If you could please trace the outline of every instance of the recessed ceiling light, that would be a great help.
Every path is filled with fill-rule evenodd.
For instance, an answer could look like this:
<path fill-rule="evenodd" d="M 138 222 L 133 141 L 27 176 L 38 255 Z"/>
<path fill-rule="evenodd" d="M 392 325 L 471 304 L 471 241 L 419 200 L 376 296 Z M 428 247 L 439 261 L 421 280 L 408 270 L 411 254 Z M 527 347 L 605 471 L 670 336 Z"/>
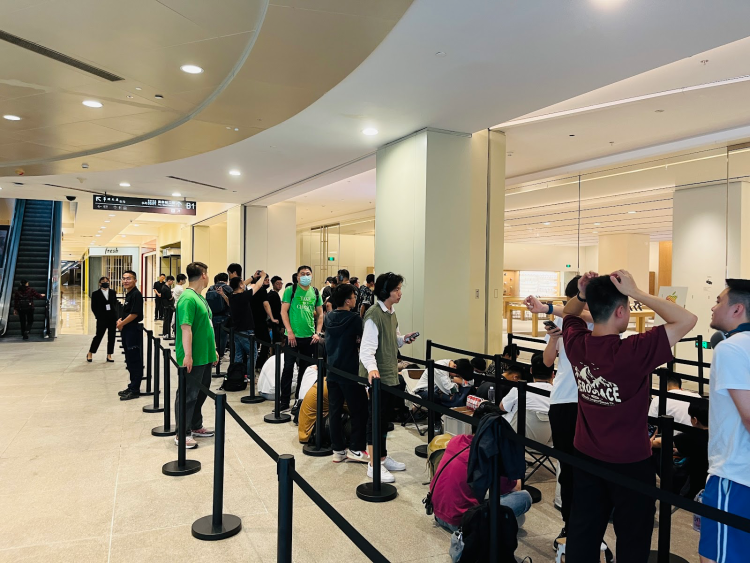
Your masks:
<path fill-rule="evenodd" d="M 239 176 L 241 175 L 241 171 L 234 169 L 229 171 L 229 174 L 233 176 Z"/>
<path fill-rule="evenodd" d="M 99 234 L 94 235 L 97 237 L 98 237 L 102 236 Z"/>
<path fill-rule="evenodd" d="M 156 94 L 154 97 L 157 99 L 163 99 L 164 97 L 164 96 L 160 94 Z"/>
<path fill-rule="evenodd" d="M 100 102 L 93 100 L 85 100 L 81 103 L 87 107 L 96 108 L 101 108 L 103 104 Z"/>
<path fill-rule="evenodd" d="M 187 65 L 183 65 L 179 68 L 184 72 L 185 72 L 189 74 L 198 74 L 203 73 L 203 68 L 200 67 L 196 65 L 186 64 Z"/>
<path fill-rule="evenodd" d="M 135 90 L 140 91 L 143 89 L 140 87 L 135 87 Z"/>
<path fill-rule="evenodd" d="M 629 211 L 628 214 L 635 214 L 638 212 L 634 211 Z"/>
<path fill-rule="evenodd" d="M 239 131 L 239 128 L 234 128 L 234 131 L 237 132 Z"/>
<path fill-rule="evenodd" d="M 133 99 L 134 97 L 131 95 L 130 95 L 125 96 L 129 99 Z"/>
<path fill-rule="evenodd" d="M 139 227 L 139 224 L 135 224 L 132 226 L 136 227 Z"/>
<path fill-rule="evenodd" d="M 17 121 L 21 120 L 21 117 L 14 115 L 4 115 L 3 118 L 7 120 L 13 121 Z"/>
<path fill-rule="evenodd" d="M 601 224 L 597 222 L 593 224 L 595 225 L 593 226 L 598 226 Z"/>
<path fill-rule="evenodd" d="M 126 238 L 126 235 L 122 235 L 121 234 L 122 238 Z"/>
<path fill-rule="evenodd" d="M 112 221 L 108 220 L 103 221 L 106 223 L 110 223 Z"/>
<path fill-rule="evenodd" d="M 181 197 L 181 193 L 177 192 L 175 192 L 171 194 L 173 195 L 171 196 L 176 197 Z"/>
<path fill-rule="evenodd" d="M 550 222 L 544 222 L 544 225 L 550 225 Z"/>
<path fill-rule="evenodd" d="M 378 130 L 374 128 L 370 127 L 363 129 L 362 132 L 363 134 L 369 136 L 373 136 L 378 134 Z"/>
<path fill-rule="evenodd" d="M 598 234 L 598 231 L 593 231 L 593 234 Z"/>
<path fill-rule="evenodd" d="M 116 215 L 114 214 L 109 214 L 110 217 L 114 217 Z"/>
<path fill-rule="evenodd" d="M 100 229 L 105 229 L 106 227 L 107 226 L 104 226 L 100 227 Z"/>
<path fill-rule="evenodd" d="M 130 187 L 130 183 L 126 182 L 120 182 L 119 185 L 121 187 Z"/>
<path fill-rule="evenodd" d="M 446 55 L 446 53 L 442 51 L 439 51 L 435 53 L 435 56 L 440 57 L 445 57 Z"/>

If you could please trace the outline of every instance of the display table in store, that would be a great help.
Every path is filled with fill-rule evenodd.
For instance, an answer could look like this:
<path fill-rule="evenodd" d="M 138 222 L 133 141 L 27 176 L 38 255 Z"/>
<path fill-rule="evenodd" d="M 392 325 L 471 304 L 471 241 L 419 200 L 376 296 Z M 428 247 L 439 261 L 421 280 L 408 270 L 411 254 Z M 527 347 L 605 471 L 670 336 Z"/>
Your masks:
<path fill-rule="evenodd" d="M 636 332 L 640 333 L 644 333 L 646 330 L 646 323 L 647 319 L 655 319 L 655 314 L 653 310 L 644 310 L 640 311 L 630 311 L 630 318 L 635 321 L 635 328 Z"/>
<path fill-rule="evenodd" d="M 552 320 L 555 317 L 544 314 L 531 313 L 524 304 L 511 303 L 506 305 L 507 314 L 506 315 L 507 324 L 506 329 L 508 334 L 513 333 L 513 312 L 517 311 L 521 313 L 521 320 L 523 320 L 525 312 L 531 315 L 532 327 L 531 333 L 532 337 L 537 337 L 540 335 L 539 326 L 539 317 Z"/>

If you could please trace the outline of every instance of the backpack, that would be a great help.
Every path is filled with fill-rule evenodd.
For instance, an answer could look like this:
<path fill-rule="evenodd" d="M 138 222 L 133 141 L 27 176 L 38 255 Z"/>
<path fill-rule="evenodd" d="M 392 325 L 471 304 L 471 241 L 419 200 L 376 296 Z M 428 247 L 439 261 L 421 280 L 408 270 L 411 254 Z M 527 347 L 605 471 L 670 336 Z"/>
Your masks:
<path fill-rule="evenodd" d="M 293 284 L 292 289 L 290 300 L 290 304 L 293 302 L 294 298 L 298 285 L 297 283 Z M 313 286 L 313 287 L 315 294 L 315 301 L 317 304 L 317 301 L 319 297 L 319 292 L 317 288 Z"/>
<path fill-rule="evenodd" d="M 461 454 L 470 448 L 472 446 L 468 445 L 451 457 L 443 466 L 433 479 L 426 497 L 423 500 L 423 504 L 425 505 L 425 509 L 428 516 L 433 514 L 433 509 L 432 498 L 434 487 L 443 471 L 449 464 Z M 432 455 L 441 451 L 441 460 L 445 451 L 445 450 L 439 450 Z"/>
<path fill-rule="evenodd" d="M 461 532 L 464 545 L 460 562 L 465 563 L 489 563 L 490 527 L 489 501 L 485 501 L 480 504 L 469 509 L 464 513 L 461 523 Z M 498 540 L 499 554 L 498 563 L 515 563 L 516 561 L 514 553 L 518 545 L 517 539 L 518 529 L 517 520 L 511 508 L 499 504 L 498 508 L 499 534 Z"/>
<path fill-rule="evenodd" d="M 225 316 L 228 306 L 222 295 L 218 292 L 223 290 L 217 285 L 213 285 L 207 290 L 206 299 L 213 316 Z"/>
<path fill-rule="evenodd" d="M 232 362 L 229 366 L 222 385 L 220 389 L 228 392 L 237 391 L 243 391 L 247 388 L 247 383 L 245 375 L 246 365 L 240 362 Z"/>

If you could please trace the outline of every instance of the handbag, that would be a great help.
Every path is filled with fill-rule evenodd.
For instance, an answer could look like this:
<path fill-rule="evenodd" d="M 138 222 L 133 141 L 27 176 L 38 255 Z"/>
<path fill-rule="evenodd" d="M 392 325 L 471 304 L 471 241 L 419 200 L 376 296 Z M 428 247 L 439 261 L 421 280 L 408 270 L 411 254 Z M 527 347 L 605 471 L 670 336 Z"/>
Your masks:
<path fill-rule="evenodd" d="M 449 551 L 449 554 L 453 563 L 458 563 L 460 560 L 463 552 L 464 546 L 462 531 L 458 530 L 451 535 L 451 539 Z"/>
<path fill-rule="evenodd" d="M 432 496 L 434 487 L 439 477 L 442 473 L 445 468 L 457 457 L 466 450 L 470 448 L 470 444 L 452 456 L 440 469 L 435 476 L 432 482 L 429 490 L 426 497 L 422 501 L 425 506 L 426 513 L 428 516 L 432 515 L 434 511 L 432 501 Z"/>

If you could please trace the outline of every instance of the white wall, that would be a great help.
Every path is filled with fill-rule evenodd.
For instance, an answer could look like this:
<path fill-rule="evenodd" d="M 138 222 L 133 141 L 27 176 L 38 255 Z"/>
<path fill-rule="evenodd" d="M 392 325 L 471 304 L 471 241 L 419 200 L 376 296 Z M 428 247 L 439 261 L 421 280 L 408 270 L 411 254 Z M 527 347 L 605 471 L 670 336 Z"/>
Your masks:
<path fill-rule="evenodd" d="M 366 276 L 368 267 L 374 267 L 375 259 L 375 254 L 374 245 L 375 239 L 374 235 L 341 235 L 340 239 L 339 260 L 340 268 L 345 268 L 349 270 L 351 277 L 358 277 L 363 283 Z"/>
<path fill-rule="evenodd" d="M 244 267 L 246 271 L 253 271 L 257 269 L 264 269 L 270 276 L 279 275 L 285 283 L 291 281 L 291 276 L 297 269 L 296 216 L 296 204 L 291 202 L 285 202 L 266 207 L 250 206 L 245 208 L 246 233 L 245 246 L 245 262 Z"/>
<path fill-rule="evenodd" d="M 505 249 L 504 270 L 560 271 L 560 295 L 564 295 L 564 271 L 578 271 L 579 249 L 574 246 L 538 245 L 533 244 L 505 243 Z M 580 271 L 598 270 L 598 246 L 580 247 Z M 570 264 L 570 269 L 566 266 Z"/>

